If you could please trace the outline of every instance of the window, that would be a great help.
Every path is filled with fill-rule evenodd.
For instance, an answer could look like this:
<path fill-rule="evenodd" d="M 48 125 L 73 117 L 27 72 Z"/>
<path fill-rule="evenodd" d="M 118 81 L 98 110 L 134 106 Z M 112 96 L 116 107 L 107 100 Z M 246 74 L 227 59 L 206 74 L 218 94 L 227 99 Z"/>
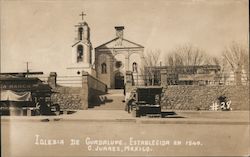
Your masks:
<path fill-rule="evenodd" d="M 101 72 L 102 74 L 106 74 L 107 72 L 107 68 L 106 63 L 102 63 L 101 66 Z"/>
<path fill-rule="evenodd" d="M 82 45 L 78 45 L 77 48 L 77 62 L 79 62 L 83 61 L 83 46 Z"/>
<path fill-rule="evenodd" d="M 135 61 L 132 65 L 133 72 L 138 72 L 137 67 L 137 63 Z"/>
<path fill-rule="evenodd" d="M 82 40 L 83 32 L 83 28 L 81 26 L 78 30 L 79 40 Z"/>
<path fill-rule="evenodd" d="M 122 62 L 121 61 L 117 61 L 115 64 L 116 68 L 118 68 L 122 67 Z"/>

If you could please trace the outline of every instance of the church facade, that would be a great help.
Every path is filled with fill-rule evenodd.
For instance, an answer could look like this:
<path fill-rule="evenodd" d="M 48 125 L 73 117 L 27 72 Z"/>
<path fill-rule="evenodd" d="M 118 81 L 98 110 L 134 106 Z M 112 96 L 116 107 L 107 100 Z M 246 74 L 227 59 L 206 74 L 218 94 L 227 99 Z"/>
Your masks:
<path fill-rule="evenodd" d="M 95 48 L 95 63 L 96 77 L 100 80 L 106 84 L 107 84 L 108 88 L 119 89 L 123 88 L 124 87 L 125 77 L 126 71 L 131 71 L 135 78 L 137 75 L 137 77 L 141 75 L 141 68 L 144 67 L 143 64 L 143 55 L 144 47 L 141 45 L 131 41 L 124 38 L 124 27 L 122 26 L 117 26 L 119 27 L 115 27 L 115 31 L 116 37 L 113 39 Z"/>

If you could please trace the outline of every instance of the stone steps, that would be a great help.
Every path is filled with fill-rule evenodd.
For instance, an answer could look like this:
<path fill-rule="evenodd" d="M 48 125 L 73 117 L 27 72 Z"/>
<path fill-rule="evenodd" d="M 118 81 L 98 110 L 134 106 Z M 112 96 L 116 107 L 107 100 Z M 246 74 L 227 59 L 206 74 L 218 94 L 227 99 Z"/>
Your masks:
<path fill-rule="evenodd" d="M 101 104 L 96 104 L 90 109 L 99 110 L 124 110 L 125 108 L 125 103 L 123 102 L 124 100 L 123 90 L 109 90 L 107 94 L 100 97 L 102 98 L 99 99 L 103 100 Z"/>

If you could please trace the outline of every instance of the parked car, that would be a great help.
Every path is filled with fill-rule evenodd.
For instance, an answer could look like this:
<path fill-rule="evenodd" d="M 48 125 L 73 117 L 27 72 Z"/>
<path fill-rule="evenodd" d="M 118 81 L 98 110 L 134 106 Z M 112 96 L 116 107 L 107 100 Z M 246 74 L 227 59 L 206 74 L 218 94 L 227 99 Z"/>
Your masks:
<path fill-rule="evenodd" d="M 126 104 L 126 109 L 129 113 L 131 112 L 133 117 L 148 116 L 161 116 L 161 100 L 163 87 L 147 86 L 141 86 L 143 87 L 138 87 L 131 92 L 129 99 L 127 99 Z"/>

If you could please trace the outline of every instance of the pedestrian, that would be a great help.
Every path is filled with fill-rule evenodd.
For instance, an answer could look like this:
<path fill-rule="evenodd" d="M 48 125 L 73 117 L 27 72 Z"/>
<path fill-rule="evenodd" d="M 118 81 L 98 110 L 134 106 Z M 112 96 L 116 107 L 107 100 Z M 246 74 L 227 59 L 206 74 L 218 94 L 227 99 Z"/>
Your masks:
<path fill-rule="evenodd" d="M 128 100 L 126 105 L 128 113 L 130 113 L 130 111 L 131 111 L 134 104 L 136 100 L 135 97 L 135 93 L 131 93 L 129 100 Z"/>

